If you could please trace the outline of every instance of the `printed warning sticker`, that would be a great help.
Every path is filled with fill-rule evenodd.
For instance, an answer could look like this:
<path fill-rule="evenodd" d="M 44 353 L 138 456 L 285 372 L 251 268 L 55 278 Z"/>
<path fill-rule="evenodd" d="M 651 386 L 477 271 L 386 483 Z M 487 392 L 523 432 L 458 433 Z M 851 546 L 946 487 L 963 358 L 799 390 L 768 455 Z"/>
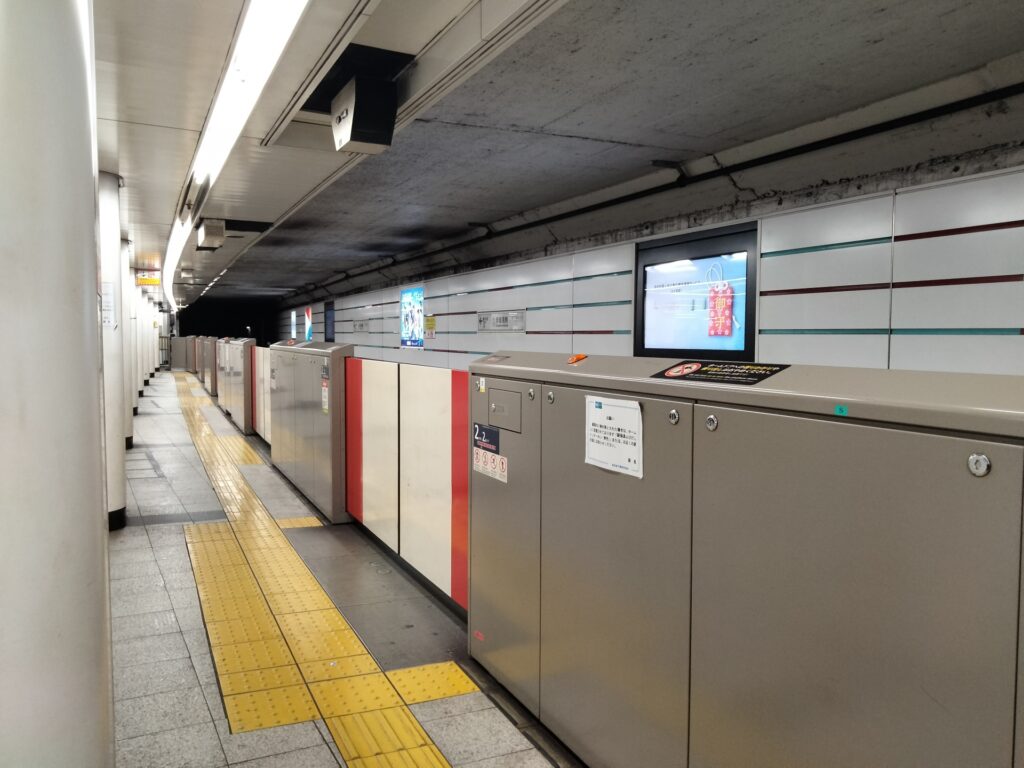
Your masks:
<path fill-rule="evenodd" d="M 327 379 L 322 379 L 322 409 L 323 413 L 328 413 L 329 409 L 329 383 Z"/>
<path fill-rule="evenodd" d="M 754 385 L 788 368 L 788 365 L 702 361 L 682 361 L 653 375 L 652 377 L 672 380 L 705 382 L 740 385 Z"/>
<path fill-rule="evenodd" d="M 474 446 L 473 451 L 473 470 L 498 480 L 504 483 L 508 483 L 508 461 L 507 457 Z"/>

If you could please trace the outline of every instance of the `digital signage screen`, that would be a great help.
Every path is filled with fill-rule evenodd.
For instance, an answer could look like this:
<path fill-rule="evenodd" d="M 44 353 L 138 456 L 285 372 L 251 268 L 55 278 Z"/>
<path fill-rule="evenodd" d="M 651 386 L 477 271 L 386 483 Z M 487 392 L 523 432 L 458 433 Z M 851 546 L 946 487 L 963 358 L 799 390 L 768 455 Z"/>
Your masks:
<path fill-rule="evenodd" d="M 400 342 L 402 347 L 419 348 L 424 347 L 424 288 L 420 287 L 404 289 L 400 292 Z"/>
<path fill-rule="evenodd" d="M 637 277 L 637 305 L 635 355 L 692 357 L 711 360 L 754 360 L 754 284 L 756 272 L 756 230 L 749 233 L 743 233 L 648 244 L 638 250 Z"/>

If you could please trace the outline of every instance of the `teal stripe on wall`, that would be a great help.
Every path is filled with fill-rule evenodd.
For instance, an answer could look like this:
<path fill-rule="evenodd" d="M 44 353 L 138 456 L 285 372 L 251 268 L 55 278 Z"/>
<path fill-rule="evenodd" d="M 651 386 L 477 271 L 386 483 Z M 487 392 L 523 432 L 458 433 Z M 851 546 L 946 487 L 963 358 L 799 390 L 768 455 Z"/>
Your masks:
<path fill-rule="evenodd" d="M 891 330 L 893 335 L 956 335 L 979 336 L 1012 336 L 1024 334 L 1024 329 L 1016 328 L 904 328 Z"/>
<path fill-rule="evenodd" d="M 761 258 L 766 258 L 807 253 L 851 248 L 871 245 L 888 244 L 892 242 L 892 237 L 878 238 L 844 242 L 773 251 L 766 251 L 761 254 Z"/>

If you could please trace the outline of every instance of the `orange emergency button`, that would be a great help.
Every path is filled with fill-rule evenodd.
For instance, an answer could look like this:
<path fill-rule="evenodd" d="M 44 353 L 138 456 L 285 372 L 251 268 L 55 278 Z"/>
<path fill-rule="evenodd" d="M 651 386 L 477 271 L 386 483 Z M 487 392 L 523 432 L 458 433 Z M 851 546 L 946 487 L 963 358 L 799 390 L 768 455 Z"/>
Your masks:
<path fill-rule="evenodd" d="M 586 354 L 577 354 L 569 357 L 567 363 L 571 365 L 574 365 L 584 360 L 588 357 Z"/>

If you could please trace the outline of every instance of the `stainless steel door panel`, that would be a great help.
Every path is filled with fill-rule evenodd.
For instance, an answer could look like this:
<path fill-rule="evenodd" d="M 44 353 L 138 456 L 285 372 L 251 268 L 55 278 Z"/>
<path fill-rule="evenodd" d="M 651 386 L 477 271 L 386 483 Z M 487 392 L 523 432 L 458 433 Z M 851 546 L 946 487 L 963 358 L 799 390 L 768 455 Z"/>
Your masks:
<path fill-rule="evenodd" d="M 323 368 L 327 363 L 328 357 L 311 357 L 314 385 L 313 402 L 311 410 L 313 425 L 314 476 L 313 499 L 315 505 L 326 514 L 330 513 L 331 456 L 330 449 L 330 413 L 323 413 Z"/>
<path fill-rule="evenodd" d="M 692 403 L 547 386 L 543 388 L 540 706 L 540 718 L 592 768 L 684 768 L 687 754 Z M 637 478 L 585 464 L 587 394 L 639 401 L 643 420 L 643 478 Z"/>
<path fill-rule="evenodd" d="M 1012 760 L 1021 522 L 1022 447 L 984 441 L 701 405 L 695 409 L 690 764 L 693 768 L 836 768 L 1009 766 Z M 989 455 L 994 470 L 984 478 L 967 471 L 970 453 Z M 710 432 L 704 421 L 713 414 L 718 427 Z"/>
<path fill-rule="evenodd" d="M 540 535 L 540 398 L 528 399 L 527 390 L 540 391 L 540 384 L 487 379 L 487 385 L 522 394 L 521 433 L 500 430 L 500 454 L 508 459 L 508 483 L 470 469 L 471 504 L 469 586 L 469 641 L 471 654 L 498 678 L 527 708 L 536 713 L 539 699 Z M 475 377 L 471 377 L 471 420 L 485 426 L 488 422 L 488 394 L 477 390 Z"/>

